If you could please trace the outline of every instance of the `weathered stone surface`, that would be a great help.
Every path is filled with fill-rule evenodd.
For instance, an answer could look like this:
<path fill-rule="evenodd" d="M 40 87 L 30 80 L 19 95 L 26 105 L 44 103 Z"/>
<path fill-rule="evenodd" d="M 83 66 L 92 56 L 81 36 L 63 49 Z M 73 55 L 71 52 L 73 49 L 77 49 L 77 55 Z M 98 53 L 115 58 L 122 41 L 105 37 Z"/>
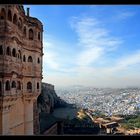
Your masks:
<path fill-rule="evenodd" d="M 41 92 L 42 70 L 42 65 L 43 47 L 42 38 L 43 26 L 41 22 L 36 18 L 30 17 L 29 12 L 26 16 L 23 6 L 19 5 L 0 5 L 0 134 L 8 135 L 27 134 L 31 135 L 40 131 L 37 129 L 38 119 L 37 110 L 35 101 L 36 102 L 37 98 Z"/>

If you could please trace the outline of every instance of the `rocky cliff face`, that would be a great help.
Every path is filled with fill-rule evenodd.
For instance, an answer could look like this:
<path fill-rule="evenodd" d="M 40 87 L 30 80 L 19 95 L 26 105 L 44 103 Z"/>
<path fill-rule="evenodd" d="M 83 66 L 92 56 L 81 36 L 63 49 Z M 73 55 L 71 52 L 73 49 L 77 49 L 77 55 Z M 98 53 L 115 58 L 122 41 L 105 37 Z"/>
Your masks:
<path fill-rule="evenodd" d="M 67 106 L 67 103 L 58 97 L 56 93 L 55 92 L 54 86 L 50 84 L 46 83 L 42 83 L 42 90 L 40 95 L 39 96 L 37 101 L 38 105 L 39 112 L 44 112 L 49 114 L 52 113 L 55 108 L 59 107 L 63 107 Z"/>

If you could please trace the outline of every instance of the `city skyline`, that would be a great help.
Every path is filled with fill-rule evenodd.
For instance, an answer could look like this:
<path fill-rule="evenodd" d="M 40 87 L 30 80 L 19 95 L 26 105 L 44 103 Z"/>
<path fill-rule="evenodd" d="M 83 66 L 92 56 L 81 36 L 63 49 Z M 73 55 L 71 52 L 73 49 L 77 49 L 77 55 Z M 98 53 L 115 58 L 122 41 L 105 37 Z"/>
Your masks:
<path fill-rule="evenodd" d="M 118 87 L 139 86 L 140 78 L 140 73 L 139 75 L 140 67 L 140 43 L 139 38 L 140 34 L 139 30 L 140 26 L 139 22 L 140 10 L 140 6 L 132 5 L 88 5 L 24 5 L 25 9 L 30 6 L 30 15 L 37 18 L 41 20 L 44 26 L 44 32 L 43 43 L 44 47 L 43 66 L 43 81 L 49 83 L 53 84 L 57 87 L 62 86 L 77 85 L 81 85 L 99 87 Z"/>

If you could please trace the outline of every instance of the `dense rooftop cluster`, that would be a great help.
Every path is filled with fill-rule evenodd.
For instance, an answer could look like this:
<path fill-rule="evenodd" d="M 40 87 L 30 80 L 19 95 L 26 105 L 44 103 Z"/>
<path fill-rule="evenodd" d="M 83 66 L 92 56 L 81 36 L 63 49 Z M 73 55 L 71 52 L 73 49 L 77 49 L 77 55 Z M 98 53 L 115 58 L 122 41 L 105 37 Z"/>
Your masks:
<path fill-rule="evenodd" d="M 90 109 L 93 109 L 97 111 L 97 110 L 108 116 L 115 115 L 121 115 L 119 114 L 126 115 L 135 114 L 139 112 L 140 110 L 140 89 L 138 88 L 124 88 L 120 89 L 102 88 L 83 87 L 64 89 L 57 89 L 56 92 L 61 98 L 65 100 L 69 103 L 71 103 L 75 104 L 79 107 Z"/>

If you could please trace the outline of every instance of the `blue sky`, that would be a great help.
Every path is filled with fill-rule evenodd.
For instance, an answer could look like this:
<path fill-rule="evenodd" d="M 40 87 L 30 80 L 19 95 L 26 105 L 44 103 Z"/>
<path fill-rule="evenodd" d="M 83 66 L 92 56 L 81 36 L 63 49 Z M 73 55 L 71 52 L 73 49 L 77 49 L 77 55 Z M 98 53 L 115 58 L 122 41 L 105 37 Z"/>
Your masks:
<path fill-rule="evenodd" d="M 25 8 L 30 6 L 30 15 L 37 18 L 42 22 L 44 26 L 43 39 L 44 52 L 43 61 L 43 81 L 53 84 L 57 87 L 61 86 L 78 85 L 83 85 L 97 87 L 119 87 L 140 86 L 140 19 L 140 5 L 26 5 Z"/>

